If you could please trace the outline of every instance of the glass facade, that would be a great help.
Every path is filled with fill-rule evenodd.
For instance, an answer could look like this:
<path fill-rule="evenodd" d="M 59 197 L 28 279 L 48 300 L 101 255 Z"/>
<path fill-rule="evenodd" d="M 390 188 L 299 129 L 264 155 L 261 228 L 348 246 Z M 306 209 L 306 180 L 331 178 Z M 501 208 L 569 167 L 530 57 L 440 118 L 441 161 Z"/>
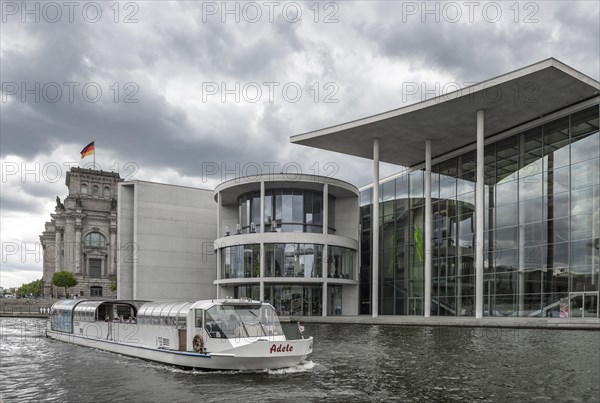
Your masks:
<path fill-rule="evenodd" d="M 219 262 L 218 295 L 269 301 L 281 315 L 342 315 L 342 294 L 348 299 L 357 299 L 356 257 L 356 230 L 358 223 L 357 211 L 351 208 L 358 199 L 359 190 L 348 184 L 335 181 L 329 183 L 322 178 L 303 175 L 302 180 L 291 182 L 285 178 L 274 180 L 245 182 L 241 188 L 236 185 L 224 187 L 216 198 L 221 200 L 219 207 L 219 225 L 226 230 L 217 257 Z M 346 301 L 346 315 L 356 315 L 356 306 L 350 307 Z M 336 233 L 336 216 L 343 223 Z M 236 225 L 236 230 L 232 235 L 230 225 Z M 336 213 L 336 205 L 344 208 Z M 261 201 L 261 187 L 264 197 Z"/>
<path fill-rule="evenodd" d="M 317 244 L 285 243 L 279 243 L 277 244 L 265 244 L 265 277 L 294 277 L 317 278 L 322 277 L 323 245 Z"/>
<path fill-rule="evenodd" d="M 600 209 L 600 135 L 598 131 L 598 105 L 508 137 L 485 147 L 484 280 L 484 316 L 598 316 Z M 476 167 L 475 152 L 471 151 L 434 165 L 432 170 L 433 250 L 432 266 L 431 315 L 474 316 L 475 290 L 474 250 L 475 242 L 475 183 Z M 379 313 L 423 315 L 423 254 L 422 239 L 424 218 L 423 171 L 412 171 L 380 185 L 380 288 Z M 361 192 L 361 236 L 360 313 L 370 313 L 371 233 L 371 189 Z"/>
<path fill-rule="evenodd" d="M 265 287 L 265 300 L 273 305 L 276 311 L 280 315 L 320 316 L 322 312 L 322 285 L 303 285 L 267 284 Z"/>
<path fill-rule="evenodd" d="M 221 278 L 241 278 L 260 277 L 260 244 L 247 244 L 245 245 L 239 245 L 223 248 L 221 251 L 222 255 L 221 264 Z"/>
<path fill-rule="evenodd" d="M 331 278 L 354 279 L 354 264 L 355 252 L 352 250 L 347 248 L 329 245 L 328 250 L 328 277 Z"/>
<path fill-rule="evenodd" d="M 265 195 L 265 209 L 264 214 L 266 231 L 271 231 L 273 221 L 278 232 L 298 232 L 323 233 L 323 193 L 314 191 L 285 189 L 283 190 L 266 190 Z M 238 200 L 240 225 L 242 233 L 260 232 L 260 192 L 253 192 L 241 196 Z M 329 195 L 328 206 L 328 233 L 335 233 L 335 197 Z"/>

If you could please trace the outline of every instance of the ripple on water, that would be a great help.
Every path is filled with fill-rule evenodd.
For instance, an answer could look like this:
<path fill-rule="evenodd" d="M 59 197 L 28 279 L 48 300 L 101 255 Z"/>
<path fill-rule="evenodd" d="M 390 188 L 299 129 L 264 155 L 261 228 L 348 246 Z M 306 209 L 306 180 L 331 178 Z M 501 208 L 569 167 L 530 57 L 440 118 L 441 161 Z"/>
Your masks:
<path fill-rule="evenodd" d="M 302 401 L 330 400 L 335 401 L 523 401 L 600 401 L 597 372 L 600 365 L 600 336 L 598 332 L 533 330 L 505 330 L 491 332 L 483 329 L 455 329 L 384 326 L 332 325 L 305 325 L 306 333 L 315 337 L 314 354 L 304 362 L 289 369 L 260 371 L 200 371 L 183 369 L 38 337 L 47 322 L 43 320 L 2 318 L 0 340 L 2 401 L 105 401 L 109 400 L 143 402 L 186 401 Z"/>

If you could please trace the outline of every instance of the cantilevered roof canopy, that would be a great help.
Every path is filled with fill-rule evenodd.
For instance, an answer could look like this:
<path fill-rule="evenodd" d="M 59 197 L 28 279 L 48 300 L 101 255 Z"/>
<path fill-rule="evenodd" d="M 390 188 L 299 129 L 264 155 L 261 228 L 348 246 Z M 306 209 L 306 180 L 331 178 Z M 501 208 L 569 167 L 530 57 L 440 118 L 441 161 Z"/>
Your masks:
<path fill-rule="evenodd" d="M 485 136 L 488 137 L 598 95 L 600 90 L 600 83 L 555 59 L 551 58 L 466 88 L 418 103 L 358 120 L 290 137 L 293 143 L 371 159 L 373 154 L 373 138 L 380 138 L 380 161 L 411 167 L 425 161 L 425 140 L 431 140 L 433 158 L 476 142 L 476 110 L 485 109 Z"/>

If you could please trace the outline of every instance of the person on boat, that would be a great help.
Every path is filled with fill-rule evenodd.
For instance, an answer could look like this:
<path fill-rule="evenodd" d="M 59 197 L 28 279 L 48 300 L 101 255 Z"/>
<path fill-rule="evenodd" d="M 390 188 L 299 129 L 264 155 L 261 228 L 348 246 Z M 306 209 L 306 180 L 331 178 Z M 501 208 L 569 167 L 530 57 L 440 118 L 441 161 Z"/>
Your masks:
<path fill-rule="evenodd" d="M 109 322 L 110 320 L 110 319 L 109 315 L 106 315 L 104 320 L 105 322 Z"/>
<path fill-rule="evenodd" d="M 234 336 L 238 337 L 239 335 L 241 323 L 232 313 L 226 323 L 227 328 L 227 332 L 234 335 Z"/>
<path fill-rule="evenodd" d="M 212 316 L 207 312 L 205 318 L 205 326 L 206 330 L 211 336 L 212 337 L 219 337 L 224 338 L 226 337 L 218 323 L 214 320 Z"/>
<path fill-rule="evenodd" d="M 128 321 L 128 323 L 132 323 L 135 324 L 136 322 L 136 318 L 132 315 L 130 315 Z"/>

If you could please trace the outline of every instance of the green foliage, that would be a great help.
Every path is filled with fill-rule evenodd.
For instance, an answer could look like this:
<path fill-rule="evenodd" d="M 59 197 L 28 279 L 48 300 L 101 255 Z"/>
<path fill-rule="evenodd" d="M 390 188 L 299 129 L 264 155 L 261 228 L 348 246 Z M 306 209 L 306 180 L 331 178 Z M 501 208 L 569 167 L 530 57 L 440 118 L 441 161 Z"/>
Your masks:
<path fill-rule="evenodd" d="M 43 287 L 42 278 L 29 283 L 25 284 L 18 288 L 16 292 L 18 296 L 24 297 L 30 295 L 34 297 L 38 297 L 41 296 Z"/>
<path fill-rule="evenodd" d="M 117 286 L 118 288 L 117 281 L 116 279 L 113 279 L 110 284 L 110 290 L 113 292 L 117 291 Z"/>
<path fill-rule="evenodd" d="M 421 228 L 419 226 L 415 226 L 413 236 L 415 243 L 420 263 L 421 262 L 423 261 L 423 240 Z"/>
<path fill-rule="evenodd" d="M 68 288 L 76 286 L 78 282 L 71 272 L 60 271 L 62 272 L 55 272 L 52 278 L 52 284 L 58 287 L 64 287 L 65 291 L 65 294 L 67 294 Z"/>

